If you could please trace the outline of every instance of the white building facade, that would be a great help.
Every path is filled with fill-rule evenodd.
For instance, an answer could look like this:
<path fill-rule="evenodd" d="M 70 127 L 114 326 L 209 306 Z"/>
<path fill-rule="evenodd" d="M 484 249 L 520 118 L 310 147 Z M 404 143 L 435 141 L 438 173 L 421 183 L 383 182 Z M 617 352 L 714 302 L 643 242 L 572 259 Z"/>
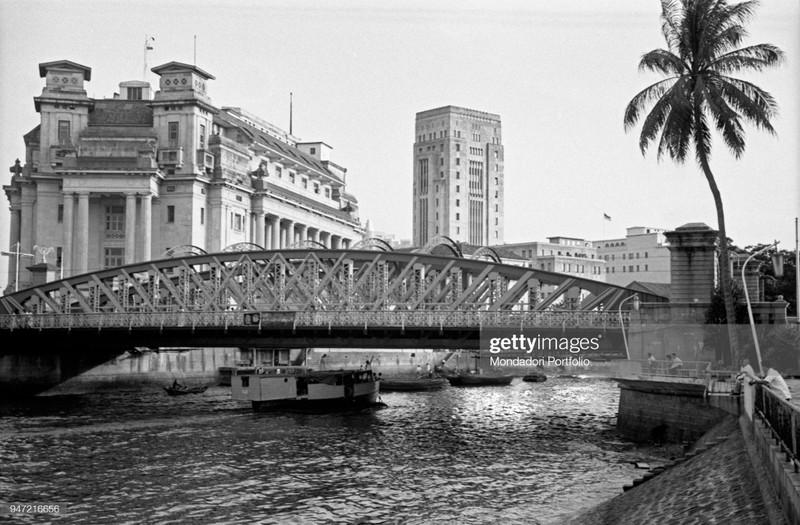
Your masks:
<path fill-rule="evenodd" d="M 33 99 L 42 123 L 25 135 L 25 161 L 12 167 L 12 181 L 4 189 L 11 205 L 10 245 L 27 254 L 54 254 L 43 262 L 54 264 L 62 277 L 153 259 L 181 249 L 217 252 L 242 242 L 273 250 L 303 243 L 344 249 L 363 238 L 356 199 L 345 191 L 346 169 L 331 161 L 331 147 L 323 142 L 305 142 L 238 108 L 213 106 L 206 89 L 213 76 L 195 66 L 172 62 L 151 69 L 159 78 L 159 90 L 152 94 L 148 82 L 134 81 L 120 83 L 120 94 L 111 99 L 89 99 L 84 84 L 91 80 L 91 68 L 65 60 L 39 64 L 39 75 L 46 79 L 42 94 Z M 23 288 L 31 284 L 31 274 L 26 267 L 37 260 L 22 259 L 18 276 L 14 257 L 9 264 L 9 286 Z"/>
<path fill-rule="evenodd" d="M 670 283 L 670 254 L 667 241 L 664 235 L 665 229 L 638 226 L 627 228 L 626 237 L 594 241 L 598 254 L 605 262 L 605 281 L 611 284 L 627 286 L 633 281 L 655 283 Z"/>

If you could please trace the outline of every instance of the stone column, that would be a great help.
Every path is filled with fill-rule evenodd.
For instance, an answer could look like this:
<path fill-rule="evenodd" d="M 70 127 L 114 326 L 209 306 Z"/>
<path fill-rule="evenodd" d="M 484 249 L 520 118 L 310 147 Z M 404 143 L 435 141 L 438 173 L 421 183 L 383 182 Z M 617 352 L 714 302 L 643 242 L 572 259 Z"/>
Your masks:
<path fill-rule="evenodd" d="M 61 264 L 63 277 L 68 277 L 72 275 L 73 265 L 73 218 L 74 199 L 72 194 L 63 194 L 63 213 L 62 226 L 63 230 L 62 235 L 62 259 Z"/>
<path fill-rule="evenodd" d="M 13 252 L 19 249 L 18 243 L 20 239 L 21 211 L 18 204 L 10 206 L 10 227 L 9 252 Z M 11 283 L 14 283 L 16 279 L 16 269 L 17 259 L 14 255 L 8 258 L 8 286 L 7 290 L 13 291 L 14 289 Z"/>
<path fill-rule="evenodd" d="M 715 287 L 715 276 L 716 246 L 719 232 L 702 223 L 689 223 L 664 234 L 669 243 L 671 280 L 670 293 L 670 303 L 708 303 Z"/>
<path fill-rule="evenodd" d="M 346 238 L 343 238 L 342 241 L 342 247 L 345 249 L 349 249 L 351 244 L 351 240 Z"/>
<path fill-rule="evenodd" d="M 152 239 L 152 195 L 148 193 L 141 197 L 142 225 L 142 251 L 140 259 L 142 261 L 147 261 L 151 260 Z"/>
<path fill-rule="evenodd" d="M 331 235 L 331 249 L 341 249 L 341 236 L 335 235 Z"/>
<path fill-rule="evenodd" d="M 276 250 L 280 249 L 281 237 L 280 218 L 276 216 L 271 218 L 271 249 Z"/>
<path fill-rule="evenodd" d="M 89 237 L 88 233 L 89 223 L 89 192 L 78 192 L 78 208 L 75 241 L 75 247 L 76 257 L 74 273 L 79 274 L 85 273 L 89 271 L 88 251 L 89 245 Z"/>
<path fill-rule="evenodd" d="M 131 264 L 137 261 L 135 257 L 136 251 L 136 193 L 125 193 L 126 200 L 125 205 L 125 264 Z"/>
<path fill-rule="evenodd" d="M 255 234 L 255 243 L 262 247 L 266 248 L 265 231 L 265 212 L 256 212 L 255 217 L 256 217 Z"/>
<path fill-rule="evenodd" d="M 286 248 L 294 244 L 295 240 L 295 222 L 287 219 L 286 224 L 286 237 L 285 242 L 281 248 Z"/>
<path fill-rule="evenodd" d="M 318 228 L 313 230 L 312 236 L 312 240 L 317 243 L 320 243 L 320 231 Z"/>
<path fill-rule="evenodd" d="M 330 233 L 328 232 L 320 232 L 320 243 L 322 243 L 326 248 L 330 248 Z"/>
<path fill-rule="evenodd" d="M 296 228 L 298 239 L 299 242 L 303 242 L 307 240 L 307 234 L 308 226 L 303 224 L 298 224 L 297 223 Z"/>

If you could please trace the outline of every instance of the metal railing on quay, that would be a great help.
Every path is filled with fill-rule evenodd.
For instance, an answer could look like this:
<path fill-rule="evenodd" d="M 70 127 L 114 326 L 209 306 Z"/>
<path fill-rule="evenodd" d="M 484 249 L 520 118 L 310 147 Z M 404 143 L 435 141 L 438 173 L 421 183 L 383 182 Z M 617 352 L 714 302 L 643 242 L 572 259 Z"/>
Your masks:
<path fill-rule="evenodd" d="M 795 473 L 800 472 L 800 463 L 798 459 L 798 444 L 800 440 L 800 408 L 786 400 L 780 398 L 780 396 L 763 384 L 755 384 L 754 406 L 756 415 L 767 427 L 771 434 L 786 455 L 786 461 L 792 462 Z"/>
<path fill-rule="evenodd" d="M 33 329 L 37 330 L 83 328 L 150 328 L 246 326 L 290 323 L 295 327 L 369 326 L 378 327 L 532 327 L 617 329 L 620 325 L 619 315 L 611 312 L 556 311 L 428 310 L 363 310 L 359 309 L 341 310 L 289 310 L 267 311 L 231 309 L 215 311 L 177 310 L 167 307 L 160 311 L 138 311 L 133 309 L 122 312 L 43 314 L 31 313 L 0 315 L 0 329 Z M 630 320 L 624 317 L 623 322 L 627 324 Z"/>

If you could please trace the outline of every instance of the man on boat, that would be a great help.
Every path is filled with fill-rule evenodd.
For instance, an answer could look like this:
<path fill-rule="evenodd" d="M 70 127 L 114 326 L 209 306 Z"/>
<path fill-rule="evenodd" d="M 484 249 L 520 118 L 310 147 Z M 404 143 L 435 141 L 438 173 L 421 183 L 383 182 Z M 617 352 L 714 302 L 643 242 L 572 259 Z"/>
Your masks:
<path fill-rule="evenodd" d="M 182 385 L 177 382 L 177 379 L 175 379 L 173 383 L 172 388 L 175 390 L 184 390 L 186 387 Z"/>

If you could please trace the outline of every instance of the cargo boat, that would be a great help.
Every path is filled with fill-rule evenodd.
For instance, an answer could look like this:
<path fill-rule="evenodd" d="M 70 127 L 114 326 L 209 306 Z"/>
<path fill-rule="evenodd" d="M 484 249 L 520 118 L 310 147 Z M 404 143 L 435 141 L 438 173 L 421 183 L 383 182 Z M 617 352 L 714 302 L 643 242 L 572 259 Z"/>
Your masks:
<path fill-rule="evenodd" d="M 306 367 L 290 366 L 279 367 L 248 367 L 234 369 L 231 381 L 232 400 L 252 401 L 252 406 L 255 411 L 279 410 L 286 409 L 290 410 L 331 411 L 358 409 L 379 405 L 379 380 L 371 369 L 316 371 Z"/>

